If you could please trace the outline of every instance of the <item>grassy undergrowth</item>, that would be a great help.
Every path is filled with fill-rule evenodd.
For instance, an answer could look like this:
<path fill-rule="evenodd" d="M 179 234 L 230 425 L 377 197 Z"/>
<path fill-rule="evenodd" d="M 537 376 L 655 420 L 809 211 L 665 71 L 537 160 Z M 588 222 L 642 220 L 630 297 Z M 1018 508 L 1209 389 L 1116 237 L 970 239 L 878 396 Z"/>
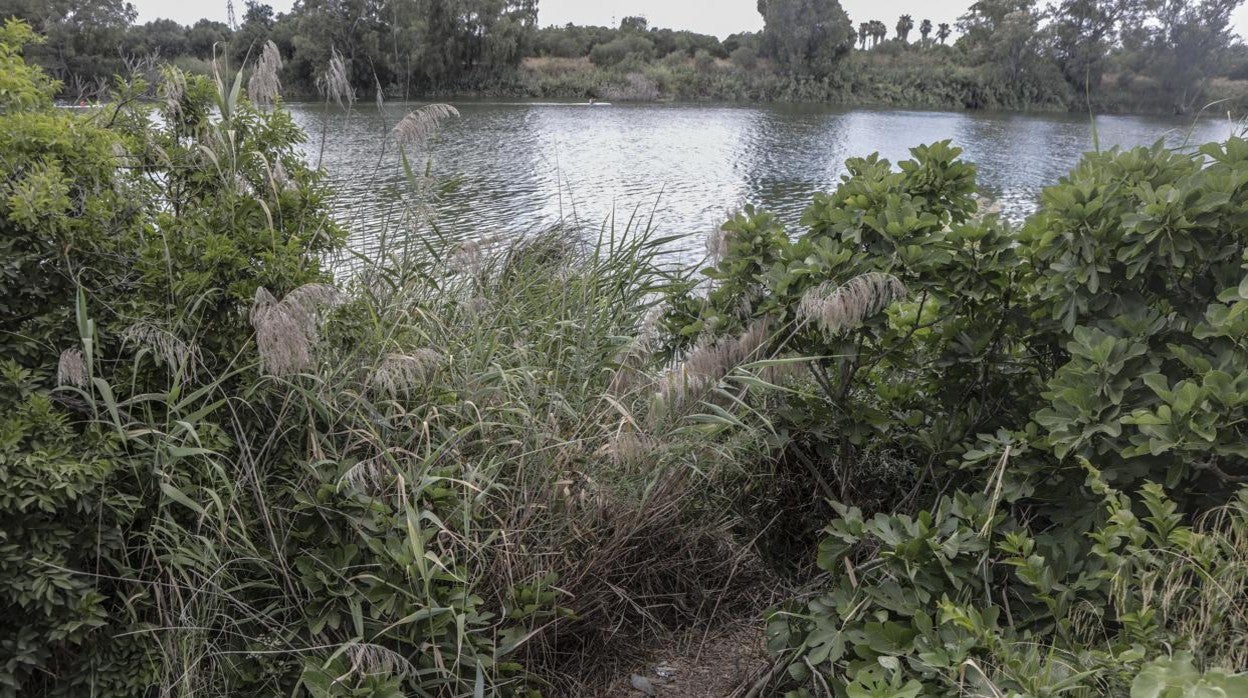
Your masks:
<path fill-rule="evenodd" d="M 663 636 L 776 602 L 765 615 L 775 664 L 741 692 L 756 695 L 1236 695 L 1245 682 L 1245 529 L 1248 296 L 1243 218 L 1248 210 L 1248 142 L 1236 139 L 1188 153 L 1148 148 L 1088 156 L 1021 227 L 1002 220 L 976 200 L 975 169 L 947 142 L 918 148 L 898 166 L 875 157 L 851 160 L 841 186 L 813 201 L 798 232 L 748 208 L 711 238 L 705 271 L 671 270 L 661 252 L 672 242 L 636 228 L 591 234 L 568 228 L 514 240 L 448 240 L 420 214 L 430 184 L 414 168 L 449 108 L 419 109 L 394 130 L 412 185 L 390 236 L 335 281 L 326 260 L 341 259 L 346 232 L 327 215 L 330 190 L 298 153 L 301 141 L 264 70 L 206 80 L 167 71 L 154 110 L 134 99 L 86 114 L 53 109 L 54 85 L 19 57 L 30 30 L 10 22 L 0 34 L 0 382 L 0 695 L 588 695 L 635 666 Z"/>

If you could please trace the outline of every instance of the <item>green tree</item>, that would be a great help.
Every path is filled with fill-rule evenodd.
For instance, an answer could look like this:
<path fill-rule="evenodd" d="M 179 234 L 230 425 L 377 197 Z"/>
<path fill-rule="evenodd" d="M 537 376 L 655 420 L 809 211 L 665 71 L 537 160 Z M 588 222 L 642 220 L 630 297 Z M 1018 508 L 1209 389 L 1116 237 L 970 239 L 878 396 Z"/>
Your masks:
<path fill-rule="evenodd" d="M 888 28 L 882 21 L 876 20 L 871 21 L 873 45 L 877 46 L 887 38 Z"/>
<path fill-rule="evenodd" d="M 51 108 L 56 84 L 38 69 L 27 66 L 20 55 L 21 45 L 34 43 L 35 37 L 26 25 L 9 20 L 0 31 L 0 180 L 6 183 L 0 198 L 0 258 L 5 259 L 0 279 L 0 360 L 12 360 L 33 369 L 48 345 L 59 346 L 72 335 L 71 300 L 78 285 L 104 288 L 109 277 L 124 277 L 118 264 L 121 243 L 138 229 L 131 182 L 117 177 L 113 147 L 120 144 L 116 135 L 81 123 L 68 112 Z"/>
<path fill-rule="evenodd" d="M 270 39 L 276 22 L 276 16 L 272 7 L 254 0 L 247 0 L 242 21 L 232 38 L 229 54 L 235 66 L 244 64 L 250 55 L 259 50 L 266 41 Z"/>
<path fill-rule="evenodd" d="M 190 44 L 187 29 L 173 20 L 159 19 L 145 24 L 132 27 L 129 32 L 127 43 L 131 51 L 139 55 L 153 56 L 169 60 L 190 53 Z"/>
<path fill-rule="evenodd" d="M 1080 90 L 1089 85 L 1093 90 L 1100 84 L 1110 50 L 1116 45 L 1121 29 L 1125 26 L 1140 26 L 1151 0 L 1062 0 L 1049 7 L 1052 52 L 1068 82 Z"/>
<path fill-rule="evenodd" d="M 905 14 L 900 17 L 897 23 L 896 28 L 897 36 L 903 43 L 907 43 L 909 34 L 914 29 L 914 21 L 911 15 Z"/>
<path fill-rule="evenodd" d="M 933 29 L 933 25 L 930 19 L 924 19 L 921 23 L 919 29 L 923 44 L 927 44 L 929 40 L 929 37 L 932 33 Z"/>
<path fill-rule="evenodd" d="M 821 76 L 828 76 L 853 45 L 855 33 L 848 17 L 837 0 L 759 0 L 758 9 L 765 21 L 763 36 L 764 52 L 778 62 L 781 67 L 794 74 Z"/>
<path fill-rule="evenodd" d="M 644 33 L 649 31 L 649 23 L 646 17 L 640 16 L 627 16 L 622 19 L 620 25 L 621 32 L 631 32 Z"/>
<path fill-rule="evenodd" d="M 940 23 L 937 28 L 936 37 L 943 46 L 951 34 L 951 26 L 947 23 Z"/>
<path fill-rule="evenodd" d="M 385 0 L 375 14 L 384 22 L 384 37 L 380 44 L 404 93 L 411 89 L 491 79 L 514 69 L 526 53 L 537 48 L 536 3 L 532 0 Z M 567 48 L 559 48 L 558 55 L 587 50 L 592 43 L 568 29 L 568 34 L 559 34 L 561 41 L 568 39 Z M 368 82 L 356 87 L 371 87 L 371 75 Z"/>
<path fill-rule="evenodd" d="M 654 43 L 644 36 L 633 34 L 628 34 L 606 43 L 595 46 L 590 53 L 590 60 L 596 65 L 607 67 L 615 66 L 631 59 L 638 61 L 644 61 L 652 59 L 655 53 Z"/>
<path fill-rule="evenodd" d="M 69 87 L 80 87 L 94 82 L 97 88 L 106 85 L 111 76 L 125 71 L 121 52 L 126 32 L 137 15 L 133 5 L 123 0 L 0 0 L 0 18 L 16 18 L 27 23 L 48 40 L 39 46 L 32 47 L 26 56 Z"/>
<path fill-rule="evenodd" d="M 958 25 L 963 35 L 961 42 L 966 45 L 972 63 L 986 67 L 1022 94 L 1048 91 L 1053 69 L 1051 62 L 1043 54 L 1044 45 L 1039 30 L 1041 18 L 1036 9 L 1036 0 L 981 0 L 972 5 L 966 14 L 959 19 Z"/>
<path fill-rule="evenodd" d="M 224 22 L 201 19 L 187 30 L 187 49 L 193 56 L 203 59 L 208 59 L 212 58 L 215 46 L 228 44 L 233 33 Z"/>
<path fill-rule="evenodd" d="M 281 27 L 274 33 L 285 36 L 289 31 L 291 51 L 287 65 L 288 82 L 305 93 L 311 92 L 330 61 L 332 51 L 337 51 L 343 58 L 351 85 L 358 91 L 374 87 L 378 83 L 385 85 L 394 83 L 396 77 L 387 54 L 389 29 L 382 13 L 382 4 L 376 0 L 302 0 L 297 11 L 281 20 Z"/>
<path fill-rule="evenodd" d="M 1137 62 L 1142 71 L 1156 79 L 1162 89 L 1172 100 L 1175 111 L 1181 113 L 1191 110 L 1202 100 L 1209 78 L 1216 73 L 1232 41 L 1231 16 L 1244 0 L 1159 0 L 1145 21 L 1129 30 L 1131 43 L 1138 45 Z"/>

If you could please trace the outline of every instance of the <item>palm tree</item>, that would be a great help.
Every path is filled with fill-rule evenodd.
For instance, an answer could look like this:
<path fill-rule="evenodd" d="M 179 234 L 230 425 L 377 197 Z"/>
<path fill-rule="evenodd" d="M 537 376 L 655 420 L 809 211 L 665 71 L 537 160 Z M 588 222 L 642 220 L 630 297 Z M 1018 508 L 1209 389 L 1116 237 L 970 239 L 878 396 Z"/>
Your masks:
<path fill-rule="evenodd" d="M 921 22 L 919 30 L 922 38 L 923 45 L 926 45 L 933 30 L 933 24 L 930 19 L 925 19 Z"/>
<path fill-rule="evenodd" d="M 908 40 L 908 36 L 910 32 L 914 27 L 914 22 L 911 15 L 905 14 L 900 17 L 896 26 L 897 36 L 905 44 Z"/>
<path fill-rule="evenodd" d="M 869 23 L 865 22 L 859 24 L 858 33 L 860 48 L 864 50 L 866 49 L 866 43 L 868 38 L 871 33 L 871 27 Z"/>
<path fill-rule="evenodd" d="M 871 23 L 873 26 L 872 34 L 873 40 L 873 46 L 878 46 L 878 44 L 887 38 L 888 31 L 886 25 L 882 22 L 874 19 Z"/>
<path fill-rule="evenodd" d="M 944 44 L 951 34 L 951 29 L 949 23 L 940 23 L 937 30 L 936 36 L 942 45 Z"/>

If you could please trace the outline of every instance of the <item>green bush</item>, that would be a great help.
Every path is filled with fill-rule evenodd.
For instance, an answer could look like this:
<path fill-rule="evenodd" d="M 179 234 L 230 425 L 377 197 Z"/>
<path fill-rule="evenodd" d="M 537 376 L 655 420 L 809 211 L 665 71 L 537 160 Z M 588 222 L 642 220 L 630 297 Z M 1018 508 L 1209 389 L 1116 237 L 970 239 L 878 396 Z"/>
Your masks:
<path fill-rule="evenodd" d="M 615 66 L 630 60 L 635 61 L 649 61 L 654 55 L 654 43 L 642 36 L 632 35 L 626 35 L 605 43 L 594 46 L 589 55 L 591 61 L 595 66 L 610 67 Z"/>
<path fill-rule="evenodd" d="M 747 46 L 740 46 L 732 52 L 731 57 L 732 62 L 739 67 L 748 71 L 753 70 L 757 67 L 758 61 L 758 55 L 754 48 Z"/>
<path fill-rule="evenodd" d="M 763 356 L 797 363 L 810 377 L 754 406 L 769 415 L 786 486 L 753 507 L 798 509 L 791 532 L 821 513 L 834 521 L 821 532 L 817 563 L 829 579 L 811 601 L 786 605 L 770 614 L 769 639 L 793 683 L 845 695 L 932 695 L 964 689 L 996 695 L 1124 694 L 1151 656 L 1187 651 L 1201 667 L 1243 667 L 1246 617 L 1238 601 L 1248 589 L 1248 494 L 1239 488 L 1248 473 L 1243 407 L 1248 400 L 1248 264 L 1239 219 L 1248 208 L 1248 141 L 1233 139 L 1185 153 L 1152 147 L 1090 155 L 1068 177 L 1043 192 L 1040 209 L 1018 229 L 981 210 L 974 197 L 974 171 L 947 142 L 919 148 L 896 168 L 877 157 L 850 160 L 840 187 L 807 208 L 801 235 L 792 236 L 765 213 L 750 210 L 728 222 L 711 246 L 715 263 L 704 272 L 709 286 L 670 297 L 666 323 L 669 351 L 689 363 L 707 343 L 747 343 Z M 802 503 L 802 491 L 821 493 L 833 511 Z M 775 330 L 761 343 L 751 339 L 758 324 Z"/>

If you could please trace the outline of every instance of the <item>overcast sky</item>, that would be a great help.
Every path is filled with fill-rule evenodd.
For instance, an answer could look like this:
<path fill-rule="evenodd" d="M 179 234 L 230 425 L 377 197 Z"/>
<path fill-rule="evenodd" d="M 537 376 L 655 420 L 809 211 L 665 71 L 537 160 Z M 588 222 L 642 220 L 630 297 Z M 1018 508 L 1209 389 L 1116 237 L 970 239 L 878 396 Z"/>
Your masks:
<path fill-rule="evenodd" d="M 573 23 L 614 26 L 622 16 L 641 15 L 648 17 L 652 26 L 688 29 L 724 37 L 738 31 L 761 29 L 762 21 L 756 9 L 756 0 L 539 0 L 541 25 Z M 855 24 L 871 19 L 882 19 L 891 29 L 897 17 L 904 13 L 911 13 L 917 22 L 929 17 L 934 23 L 947 22 L 952 24 L 973 0 L 842 0 L 842 4 Z M 164 16 L 189 25 L 201 17 L 225 21 L 227 0 L 131 0 L 138 10 L 140 23 Z M 1248 5 L 1237 13 L 1237 32 L 1248 36 Z M 278 12 L 288 11 L 295 0 L 267 0 Z M 241 17 L 244 0 L 235 0 L 236 10 Z"/>

